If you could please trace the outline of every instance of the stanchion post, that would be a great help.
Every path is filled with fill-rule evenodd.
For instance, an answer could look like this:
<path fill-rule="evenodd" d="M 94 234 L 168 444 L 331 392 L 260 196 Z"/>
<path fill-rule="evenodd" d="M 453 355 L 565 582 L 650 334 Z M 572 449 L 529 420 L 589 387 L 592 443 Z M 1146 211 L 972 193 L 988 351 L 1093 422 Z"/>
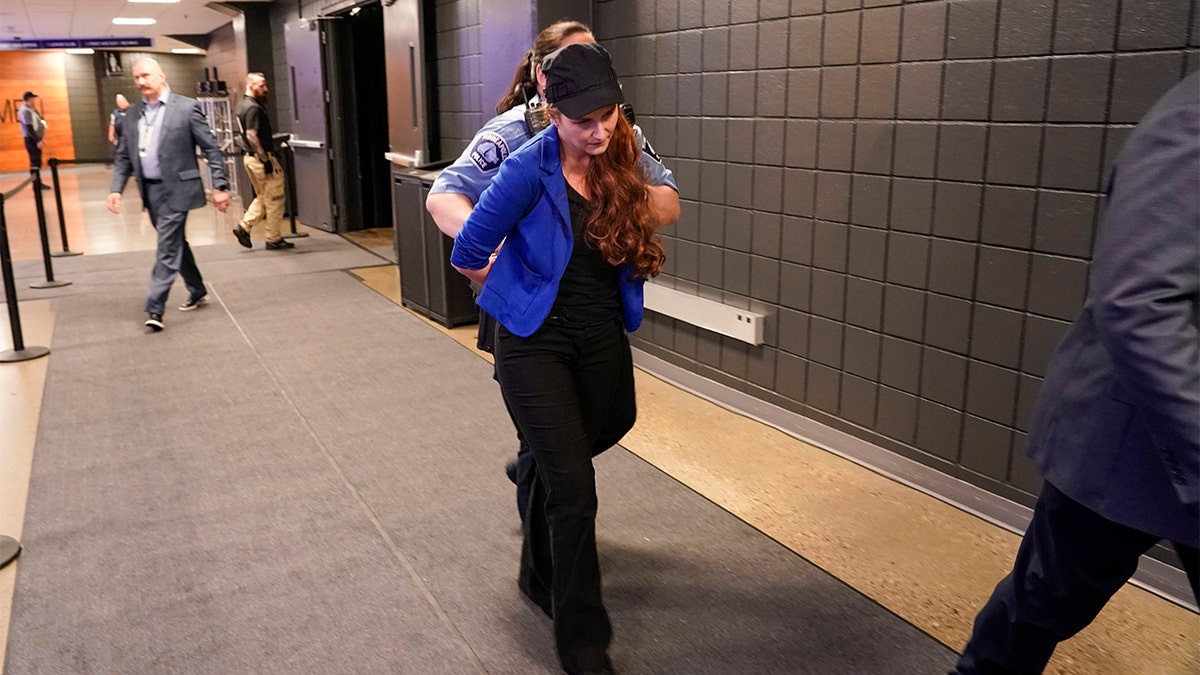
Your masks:
<path fill-rule="evenodd" d="M 298 208 L 298 201 L 295 189 L 294 162 L 294 153 L 290 144 L 284 141 L 280 143 L 281 149 L 285 149 L 285 202 L 289 213 L 290 233 L 284 234 L 283 238 L 301 238 L 309 236 L 308 233 L 298 233 L 296 227 L 296 212 Z"/>
<path fill-rule="evenodd" d="M 58 287 L 69 285 L 70 281 L 55 281 L 53 272 L 49 248 L 48 235 L 42 190 L 42 183 L 40 175 L 40 168 L 31 169 L 33 176 L 33 190 L 46 277 L 45 282 L 35 282 L 29 286 L 37 289 Z"/>
<path fill-rule="evenodd" d="M 60 239 L 62 250 L 50 253 L 52 257 L 63 257 L 81 255 L 83 251 L 70 251 L 68 242 L 58 169 L 59 160 L 56 158 L 51 158 L 48 162 L 51 170 L 53 187 L 60 232 Z"/>
<path fill-rule="evenodd" d="M 26 361 L 49 354 L 49 348 L 35 346 L 27 348 L 24 344 L 10 250 L 4 208 L 4 195 L 0 193 L 0 276 L 2 276 L 5 289 L 5 297 L 10 320 L 10 325 L 14 350 L 0 351 L 0 363 Z"/>
<path fill-rule="evenodd" d="M 0 569 L 2 569 L 15 559 L 21 553 L 21 546 L 17 540 L 11 537 L 4 535 L 0 535 Z"/>

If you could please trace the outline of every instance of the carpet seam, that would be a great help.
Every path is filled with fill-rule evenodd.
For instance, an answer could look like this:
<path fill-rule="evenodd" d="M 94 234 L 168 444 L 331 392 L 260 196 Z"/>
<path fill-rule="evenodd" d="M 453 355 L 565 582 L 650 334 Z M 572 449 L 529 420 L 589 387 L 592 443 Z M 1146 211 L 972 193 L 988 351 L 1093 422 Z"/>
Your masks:
<path fill-rule="evenodd" d="M 487 672 L 479 656 L 442 607 L 411 561 L 389 535 L 376 514 L 347 476 L 345 472 L 290 395 L 264 357 L 217 291 L 216 287 L 210 282 L 208 291 L 217 301 L 235 327 L 288 405 L 295 413 L 306 431 L 316 444 L 320 451 L 377 532 L 392 556 L 408 574 L 443 624 L 456 636 L 463 650 L 481 674 Z"/>

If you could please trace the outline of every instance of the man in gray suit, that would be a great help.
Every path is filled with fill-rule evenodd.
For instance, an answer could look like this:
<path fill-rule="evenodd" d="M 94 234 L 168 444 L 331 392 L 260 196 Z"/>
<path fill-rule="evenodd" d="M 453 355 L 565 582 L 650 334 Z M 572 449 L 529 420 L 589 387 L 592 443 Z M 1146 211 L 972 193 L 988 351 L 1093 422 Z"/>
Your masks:
<path fill-rule="evenodd" d="M 144 324 L 154 332 L 163 330 L 163 313 L 169 291 L 177 275 L 181 275 L 189 292 L 188 300 L 178 308 L 187 312 L 200 306 L 207 292 L 185 236 L 185 225 L 188 211 L 206 205 L 205 195 L 195 151 L 197 145 L 204 154 L 211 176 L 213 205 L 224 212 L 230 201 L 222 154 L 197 101 L 171 92 L 160 64 L 152 58 L 141 58 L 133 64 L 133 74 L 144 99 L 129 108 L 121 130 L 122 141 L 116 150 L 108 206 L 110 212 L 119 213 L 124 186 L 131 175 L 136 178 L 143 203 L 148 210 L 158 236 L 156 260 L 144 306 L 148 316 Z"/>
<path fill-rule="evenodd" d="M 974 632 L 957 666 L 957 673 L 1041 673 L 1058 643 L 1086 627 L 1137 568 L 1139 557 L 1162 539 L 1173 543 L 1199 603 L 1200 531 L 1200 241 L 1200 73 L 1192 74 L 1166 94 L 1134 130 L 1114 164 L 1106 185 L 1107 209 L 1099 228 L 1085 307 L 1053 355 L 1033 415 L 1027 448 L 1046 480 L 1010 575 L 1001 581 L 975 621 Z"/>

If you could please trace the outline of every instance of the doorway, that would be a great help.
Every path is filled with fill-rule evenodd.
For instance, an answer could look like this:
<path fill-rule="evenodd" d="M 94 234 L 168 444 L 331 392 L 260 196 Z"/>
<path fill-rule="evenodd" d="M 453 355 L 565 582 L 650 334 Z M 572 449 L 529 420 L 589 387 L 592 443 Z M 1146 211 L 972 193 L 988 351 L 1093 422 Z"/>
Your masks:
<path fill-rule="evenodd" d="M 376 1 L 337 13 L 327 27 L 323 54 L 329 97 L 327 113 L 330 135 L 329 139 L 335 232 L 392 226 L 392 207 L 389 162 L 384 155 L 389 149 L 388 110 L 386 96 L 386 59 L 382 5 Z"/>

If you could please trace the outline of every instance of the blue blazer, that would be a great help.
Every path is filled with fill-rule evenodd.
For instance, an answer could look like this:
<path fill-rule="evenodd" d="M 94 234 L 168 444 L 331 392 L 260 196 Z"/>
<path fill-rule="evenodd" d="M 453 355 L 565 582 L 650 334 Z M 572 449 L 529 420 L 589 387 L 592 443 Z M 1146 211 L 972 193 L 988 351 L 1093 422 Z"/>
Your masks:
<path fill-rule="evenodd" d="M 1099 227 L 1084 309 L 1054 353 L 1034 411 L 1027 449 L 1047 480 L 1068 496 L 1111 520 L 1163 538 L 1200 546 L 1200 331 L 1198 325 L 1200 286 L 1200 74 L 1192 74 L 1159 101 L 1129 137 L 1108 178 L 1106 212 Z"/>
<path fill-rule="evenodd" d="M 229 186 L 224 167 L 224 158 L 218 143 L 197 101 L 172 92 L 167 97 L 162 114 L 158 152 L 162 179 L 167 195 L 167 206 L 171 211 L 181 212 L 202 207 L 207 203 L 195 149 L 199 147 L 206 160 L 214 189 L 227 190 Z M 148 205 L 139 154 L 139 120 L 145 111 L 145 102 L 139 101 L 130 106 L 121 127 L 120 137 L 124 140 L 116 149 L 110 192 L 122 192 L 130 176 L 136 177 L 144 203 Z"/>
<path fill-rule="evenodd" d="M 473 270 L 485 268 L 491 254 L 503 240 L 503 245 L 476 303 L 518 337 L 529 337 L 541 327 L 557 296 L 559 283 L 571 256 L 574 244 L 565 180 L 561 166 L 557 128 L 551 125 L 513 153 L 504 161 L 491 185 L 486 189 L 456 238 L 450 260 L 457 267 Z M 639 327 L 643 314 L 643 279 L 636 276 L 629 265 L 617 267 L 625 328 L 632 332 Z"/>

